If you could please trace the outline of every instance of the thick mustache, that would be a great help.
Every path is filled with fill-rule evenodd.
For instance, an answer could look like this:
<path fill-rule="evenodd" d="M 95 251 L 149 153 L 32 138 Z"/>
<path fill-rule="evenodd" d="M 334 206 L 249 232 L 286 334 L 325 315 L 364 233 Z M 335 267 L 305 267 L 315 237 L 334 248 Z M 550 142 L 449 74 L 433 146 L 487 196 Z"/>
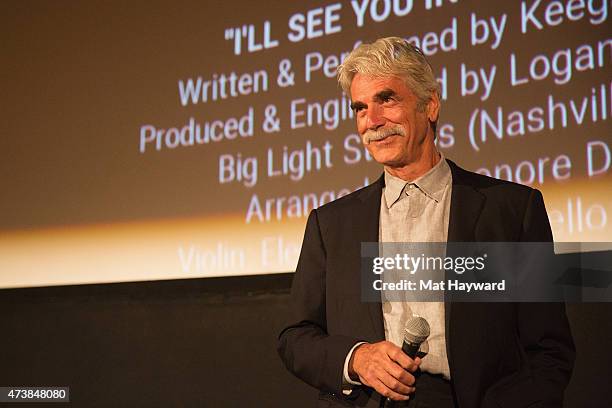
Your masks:
<path fill-rule="evenodd" d="M 365 132 L 362 137 L 364 144 L 368 144 L 373 141 L 381 140 L 389 136 L 394 135 L 405 136 L 405 132 L 402 126 L 397 125 L 390 127 L 377 129 L 376 131 L 371 129 Z"/>

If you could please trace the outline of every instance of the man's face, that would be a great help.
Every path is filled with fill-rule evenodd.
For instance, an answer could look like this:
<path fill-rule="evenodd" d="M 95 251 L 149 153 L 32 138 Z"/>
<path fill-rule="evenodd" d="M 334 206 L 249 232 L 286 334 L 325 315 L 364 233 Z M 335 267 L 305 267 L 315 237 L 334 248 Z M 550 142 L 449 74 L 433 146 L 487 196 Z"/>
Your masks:
<path fill-rule="evenodd" d="M 438 97 L 434 95 L 422 113 L 417 110 L 418 101 L 416 97 L 401 79 L 394 77 L 378 78 L 360 74 L 356 74 L 351 85 L 352 106 L 356 116 L 358 132 L 371 155 L 378 162 L 390 168 L 401 168 L 422 160 L 424 150 L 434 149 L 434 133 L 428 122 L 437 120 L 439 104 Z"/>

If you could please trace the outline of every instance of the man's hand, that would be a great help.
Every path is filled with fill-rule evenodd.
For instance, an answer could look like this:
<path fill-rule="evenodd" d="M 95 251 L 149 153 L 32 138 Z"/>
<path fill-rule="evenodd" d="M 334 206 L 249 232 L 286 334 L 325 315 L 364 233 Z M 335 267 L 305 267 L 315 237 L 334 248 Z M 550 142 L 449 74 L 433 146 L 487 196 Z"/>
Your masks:
<path fill-rule="evenodd" d="M 385 341 L 372 344 L 365 343 L 359 346 L 354 350 L 350 360 L 348 369 L 350 378 L 358 379 L 363 384 L 372 388 L 382 395 L 393 400 L 408 400 L 410 394 L 415 391 L 415 378 L 411 373 L 415 372 L 421 362 L 420 358 L 412 359 L 393 343 Z"/>

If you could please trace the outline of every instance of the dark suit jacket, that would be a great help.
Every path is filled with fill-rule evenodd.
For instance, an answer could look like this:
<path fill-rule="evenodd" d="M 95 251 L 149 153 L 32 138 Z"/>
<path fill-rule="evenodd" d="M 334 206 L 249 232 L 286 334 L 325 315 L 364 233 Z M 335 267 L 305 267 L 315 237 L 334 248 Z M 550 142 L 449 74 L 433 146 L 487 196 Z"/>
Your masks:
<path fill-rule="evenodd" d="M 292 287 L 292 305 L 293 321 L 279 335 L 278 351 L 287 368 L 299 378 L 320 390 L 320 406 L 375 406 L 380 396 L 367 386 L 359 387 L 347 398 L 341 392 L 344 359 L 357 341 L 377 342 L 385 339 L 381 303 L 365 303 L 360 300 L 360 242 L 378 242 L 380 205 L 384 176 L 373 184 L 312 211 L 308 219 L 302 249 Z M 457 403 L 460 408 L 561 406 L 564 390 L 570 378 L 574 356 L 574 348 L 563 303 L 446 303 L 446 338 L 450 370 Z M 541 194 L 532 188 L 498 180 L 465 171 L 449 161 L 452 173 L 452 189 L 448 241 L 552 241 L 552 235 Z"/>

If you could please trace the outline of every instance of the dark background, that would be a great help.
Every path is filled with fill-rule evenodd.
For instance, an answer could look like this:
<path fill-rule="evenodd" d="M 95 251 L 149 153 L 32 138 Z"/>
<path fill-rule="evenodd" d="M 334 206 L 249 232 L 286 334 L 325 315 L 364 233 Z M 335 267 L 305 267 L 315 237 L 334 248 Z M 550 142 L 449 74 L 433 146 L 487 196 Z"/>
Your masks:
<path fill-rule="evenodd" d="M 288 373 L 275 352 L 276 337 L 289 315 L 289 290 L 292 274 L 266 276 L 168 281 L 0 290 L 0 386 L 70 386 L 71 407 L 314 407 L 317 392 Z M 612 305 L 598 303 L 568 304 L 568 312 L 577 349 L 576 365 L 566 396 L 566 406 L 580 408 L 609 406 L 612 358 L 609 347 L 612 342 Z M 20 402 L 16 407 L 29 406 Z"/>

